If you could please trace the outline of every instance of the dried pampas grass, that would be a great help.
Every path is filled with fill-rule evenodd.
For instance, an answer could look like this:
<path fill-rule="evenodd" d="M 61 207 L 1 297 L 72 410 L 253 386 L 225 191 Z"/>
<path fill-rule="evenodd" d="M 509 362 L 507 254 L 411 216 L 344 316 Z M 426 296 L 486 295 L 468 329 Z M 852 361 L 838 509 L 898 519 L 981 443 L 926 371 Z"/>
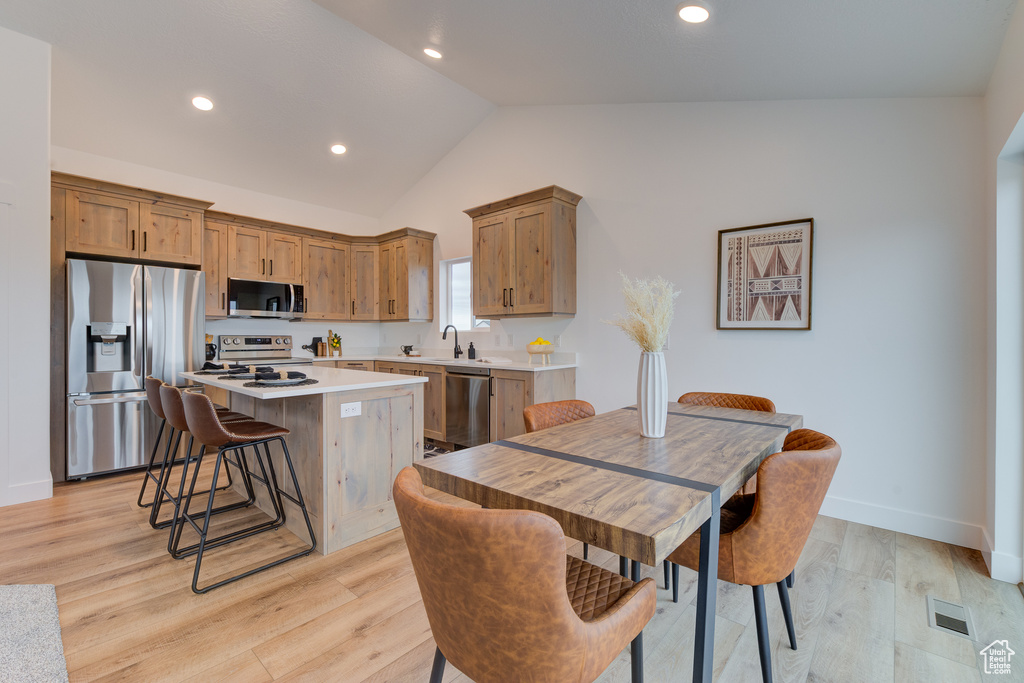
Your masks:
<path fill-rule="evenodd" d="M 632 280 L 620 271 L 623 282 L 623 291 L 628 315 L 604 322 L 620 327 L 644 352 L 658 352 L 662 350 L 666 342 L 674 311 L 674 300 L 681 292 L 674 289 L 674 285 L 660 276 L 653 280 L 636 279 Z"/>

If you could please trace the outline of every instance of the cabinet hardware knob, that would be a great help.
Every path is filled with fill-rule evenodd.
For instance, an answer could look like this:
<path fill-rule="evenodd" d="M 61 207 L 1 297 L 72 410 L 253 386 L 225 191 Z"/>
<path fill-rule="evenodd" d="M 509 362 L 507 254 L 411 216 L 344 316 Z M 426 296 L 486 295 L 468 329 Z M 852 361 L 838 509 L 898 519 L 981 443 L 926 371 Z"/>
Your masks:
<path fill-rule="evenodd" d="M 131 250 L 135 249 L 135 229 L 131 230 Z"/>
<path fill-rule="evenodd" d="M 273 261 L 271 258 L 269 262 L 270 267 L 269 271 L 269 275 L 272 276 L 273 272 Z"/>
<path fill-rule="evenodd" d="M 514 288 L 510 288 L 509 291 L 509 305 L 510 307 L 514 307 Z"/>
<path fill-rule="evenodd" d="M 222 293 L 222 300 L 221 307 L 222 309 L 226 309 L 226 293 Z"/>
<path fill-rule="evenodd" d="M 147 231 L 143 231 L 143 252 L 147 251 L 148 247 L 148 233 Z"/>
<path fill-rule="evenodd" d="M 351 303 L 351 315 L 354 316 L 355 314 L 355 300 L 352 300 Z"/>
<path fill-rule="evenodd" d="M 265 274 L 266 272 L 266 259 L 261 259 L 261 274 Z"/>
<path fill-rule="evenodd" d="M 508 305 L 508 289 L 504 287 L 503 292 L 503 307 L 507 307 Z"/>

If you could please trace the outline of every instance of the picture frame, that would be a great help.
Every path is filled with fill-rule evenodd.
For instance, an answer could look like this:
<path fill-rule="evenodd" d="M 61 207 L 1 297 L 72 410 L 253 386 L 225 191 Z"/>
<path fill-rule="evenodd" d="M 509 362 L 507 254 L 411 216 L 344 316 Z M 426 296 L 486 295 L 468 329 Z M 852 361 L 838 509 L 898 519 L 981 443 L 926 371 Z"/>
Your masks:
<path fill-rule="evenodd" d="M 813 232 L 813 217 L 795 220 L 720 230 L 718 238 L 717 330 L 811 330 L 811 303 Z"/>

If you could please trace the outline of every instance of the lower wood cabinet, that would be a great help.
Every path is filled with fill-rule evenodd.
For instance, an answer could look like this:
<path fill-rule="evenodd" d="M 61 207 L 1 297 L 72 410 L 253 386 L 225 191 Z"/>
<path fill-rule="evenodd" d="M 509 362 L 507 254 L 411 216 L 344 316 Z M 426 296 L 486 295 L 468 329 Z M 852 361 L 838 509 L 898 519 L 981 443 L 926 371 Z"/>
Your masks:
<path fill-rule="evenodd" d="M 427 378 L 428 382 L 424 387 L 424 436 L 439 441 L 445 441 L 445 367 L 440 365 L 398 362 L 376 361 L 374 370 L 381 372 L 422 376 Z"/>
<path fill-rule="evenodd" d="M 373 361 L 337 361 L 336 367 L 343 369 L 348 369 L 364 371 L 373 371 Z"/>
<path fill-rule="evenodd" d="M 575 398 L 575 368 L 541 371 L 491 370 L 490 431 L 490 441 L 492 442 L 520 435 L 526 432 L 523 410 L 528 405 Z"/>

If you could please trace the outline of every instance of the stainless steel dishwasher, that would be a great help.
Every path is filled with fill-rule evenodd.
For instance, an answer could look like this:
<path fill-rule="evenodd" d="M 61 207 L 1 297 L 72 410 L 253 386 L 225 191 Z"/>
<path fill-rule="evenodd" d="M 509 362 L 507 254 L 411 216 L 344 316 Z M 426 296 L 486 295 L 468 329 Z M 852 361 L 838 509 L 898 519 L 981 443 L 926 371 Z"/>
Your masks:
<path fill-rule="evenodd" d="M 490 368 L 477 367 L 449 366 L 446 370 L 446 440 L 460 447 L 471 447 L 489 442 L 489 414 L 490 394 L 489 390 Z"/>

